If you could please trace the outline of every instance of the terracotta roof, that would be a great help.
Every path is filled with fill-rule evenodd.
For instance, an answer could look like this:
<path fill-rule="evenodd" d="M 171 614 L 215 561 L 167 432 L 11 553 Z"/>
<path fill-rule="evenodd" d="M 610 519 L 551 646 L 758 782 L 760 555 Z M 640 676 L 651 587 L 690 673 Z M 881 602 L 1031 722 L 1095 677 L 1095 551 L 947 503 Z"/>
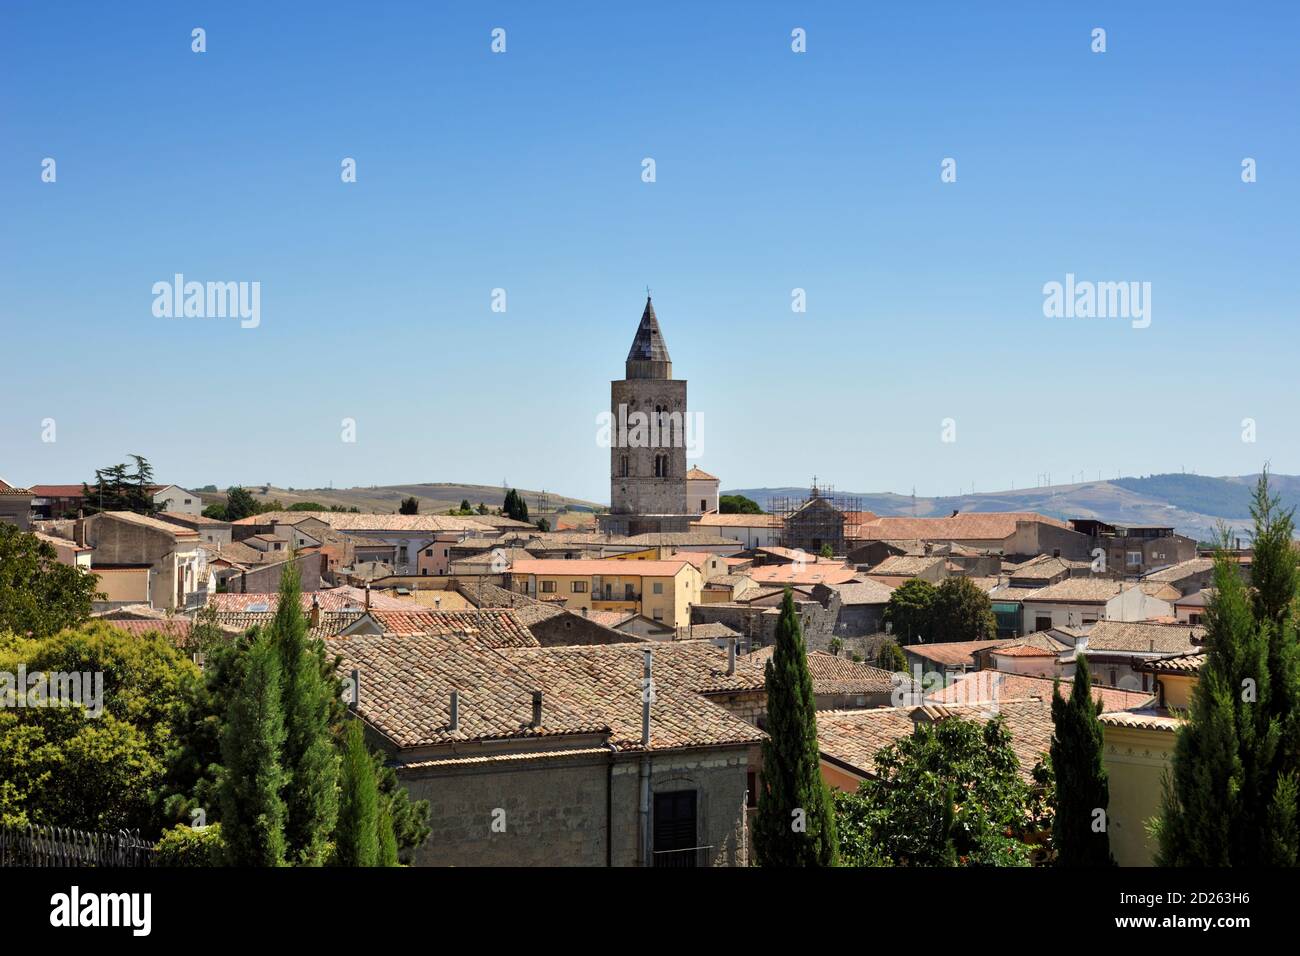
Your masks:
<path fill-rule="evenodd" d="M 1049 750 L 1053 727 L 1049 701 L 1031 698 L 1024 700 L 1001 700 L 995 704 L 978 704 L 961 706 L 929 705 L 909 707 L 824 711 L 817 712 L 817 731 L 819 747 L 823 756 L 847 765 L 863 775 L 875 776 L 875 758 L 879 751 L 914 732 L 917 720 L 930 722 L 955 717 L 982 723 L 1001 715 L 1011 736 L 1011 746 L 1019 761 L 1019 773 L 1027 780 L 1031 780 L 1033 767 Z"/>
<path fill-rule="evenodd" d="M 821 651 L 809 651 L 807 657 L 809 671 L 813 681 L 814 693 L 821 694 L 846 693 L 878 693 L 891 691 L 894 685 L 892 673 L 879 667 L 857 662 Z M 774 647 L 768 646 L 744 656 L 745 661 L 765 665 L 774 653 Z"/>
<path fill-rule="evenodd" d="M 719 480 L 717 477 L 704 471 L 697 466 L 693 466 L 687 472 L 685 476 L 687 480 L 711 480 L 715 481 Z"/>
<path fill-rule="evenodd" d="M 704 527 L 756 527 L 779 528 L 783 526 L 779 515 L 769 514 L 734 514 L 707 513 L 691 520 L 693 525 Z"/>
<path fill-rule="evenodd" d="M 361 626 L 367 618 L 389 635 L 446 638 L 466 638 L 492 648 L 537 646 L 538 642 L 512 609 L 437 610 L 425 607 L 414 608 L 408 605 L 402 610 L 372 610 L 367 614 L 363 614 L 354 627 Z"/>
<path fill-rule="evenodd" d="M 81 484 L 39 484 L 31 486 L 30 492 L 37 497 L 61 498 L 66 497 L 82 497 L 84 488 Z"/>
<path fill-rule="evenodd" d="M 618 543 L 628 545 L 639 545 L 664 547 L 693 546 L 718 547 L 725 546 L 732 548 L 738 547 L 738 543 L 733 539 L 723 537 L 717 534 L 699 530 L 686 532 L 649 532 L 623 538 Z"/>
<path fill-rule="evenodd" d="M 1213 570 L 1214 558 L 1205 557 L 1191 559 L 1177 563 L 1150 573 L 1144 577 L 1143 581 L 1170 583 L 1208 572 Z"/>
<path fill-rule="evenodd" d="M 148 633 L 157 633 L 171 639 L 174 644 L 183 644 L 189 639 L 192 623 L 189 619 L 174 617 L 166 620 L 122 619 L 105 619 L 109 625 L 134 636 L 142 636 Z"/>
<path fill-rule="evenodd" d="M 784 583 L 809 585 L 816 584 L 834 585 L 846 583 L 854 579 L 858 574 L 856 570 L 834 562 L 816 562 L 810 561 L 800 569 L 794 563 L 762 566 L 748 570 L 745 574 L 758 584 Z"/>
<path fill-rule="evenodd" d="M 1120 593 L 1123 587 L 1119 581 L 1107 579 L 1083 578 L 1069 578 L 1037 590 L 1032 596 L 1023 599 L 1032 602 L 1094 603 L 1105 604 Z"/>
<path fill-rule="evenodd" d="M 1206 653 L 1196 652 L 1149 661 L 1140 666 L 1141 670 L 1154 673 L 1185 674 L 1185 675 L 1198 674 L 1206 661 Z"/>
<path fill-rule="evenodd" d="M 957 676 L 945 689 L 926 695 L 926 701 L 947 704 L 973 704 L 1008 699 L 1024 699 L 1035 697 L 1051 702 L 1054 682 L 1052 678 L 1013 674 L 994 670 L 985 670 Z M 1152 693 L 1096 686 L 1092 687 L 1093 697 L 1101 702 L 1103 710 L 1121 710 L 1143 706 L 1152 700 Z M 1061 678 L 1061 695 L 1069 697 L 1072 685 L 1072 678 Z"/>
<path fill-rule="evenodd" d="M 861 540 L 891 540 L 910 539 L 933 540 L 991 540 L 1006 539 L 1014 534 L 1019 521 L 1037 522 L 1068 530 L 1067 523 L 1033 512 L 990 512 L 986 513 L 969 513 L 948 517 L 915 518 L 907 517 L 880 517 L 860 525 L 855 537 Z"/>
<path fill-rule="evenodd" d="M 1101 724 L 1108 727 L 1138 729 L 1163 732 L 1175 732 L 1184 722 L 1161 709 L 1151 708 L 1149 709 L 1121 711 L 1101 714 L 1098 719 Z"/>
<path fill-rule="evenodd" d="M 888 602 L 894 590 L 892 587 L 874 580 L 860 581 L 853 581 L 828 586 L 840 594 L 842 605 L 868 605 L 883 604 Z"/>
<path fill-rule="evenodd" d="M 365 603 L 365 590 L 350 586 L 340 586 L 332 589 L 304 592 L 299 596 L 303 611 L 309 611 L 315 600 L 324 611 L 363 610 Z M 279 592 L 266 593 L 216 593 L 209 596 L 207 604 L 221 611 L 247 611 L 256 605 L 266 605 L 268 611 L 273 612 L 278 608 Z M 388 596 L 378 591 L 372 591 L 370 601 L 372 609 L 401 609 L 409 607 L 408 603 Z"/>
<path fill-rule="evenodd" d="M 126 511 L 105 511 L 89 517 L 90 521 L 111 519 L 167 534 L 178 540 L 185 539 L 197 539 L 198 535 L 196 531 L 153 518 Z"/>
<path fill-rule="evenodd" d="M 892 576 L 913 577 L 932 569 L 937 565 L 945 562 L 943 557 L 895 555 L 888 557 L 869 570 L 868 574 L 875 576 Z"/>
<path fill-rule="evenodd" d="M 682 557 L 663 560 L 604 559 L 534 559 L 517 561 L 511 568 L 511 574 L 521 574 L 565 576 L 634 576 L 672 577 L 691 563 Z"/>
<path fill-rule="evenodd" d="M 1191 653 L 1197 646 L 1192 639 L 1204 640 L 1205 627 L 1185 624 L 1165 624 L 1141 622 L 1098 621 L 1087 633 L 1086 653 L 1107 652 L 1153 653 L 1168 655 Z"/>
<path fill-rule="evenodd" d="M 62 548 L 74 550 L 81 553 L 94 551 L 94 549 L 88 546 L 79 545 L 75 541 L 47 534 L 43 532 L 33 530 L 30 533 L 34 534 L 38 539 L 57 548 Z"/>
<path fill-rule="evenodd" d="M 473 519 L 462 517 L 438 515 L 362 514 L 346 512 L 299 512 L 281 511 L 264 513 L 237 520 L 233 524 L 238 526 L 261 525 L 276 523 L 291 525 L 310 519 L 321 521 L 338 531 L 408 532 L 460 531 L 488 531 L 488 525 Z"/>
<path fill-rule="evenodd" d="M 223 629 L 243 633 L 254 627 L 270 626 L 275 617 L 275 611 L 217 610 L 215 614 L 215 620 Z M 321 611 L 317 625 L 311 625 L 308 619 L 308 635 L 313 638 L 324 638 L 336 636 L 361 617 L 361 612 L 357 610 Z"/>
<path fill-rule="evenodd" d="M 990 601 L 1008 603 L 1029 600 L 1042 589 L 1035 587 L 1022 587 L 1000 586 L 989 591 Z"/>
<path fill-rule="evenodd" d="M 903 647 L 905 654 L 911 654 L 938 664 L 949 665 L 974 665 L 976 652 L 1013 643 L 1012 639 L 998 640 L 955 642 L 944 642 L 928 644 L 912 644 Z"/>

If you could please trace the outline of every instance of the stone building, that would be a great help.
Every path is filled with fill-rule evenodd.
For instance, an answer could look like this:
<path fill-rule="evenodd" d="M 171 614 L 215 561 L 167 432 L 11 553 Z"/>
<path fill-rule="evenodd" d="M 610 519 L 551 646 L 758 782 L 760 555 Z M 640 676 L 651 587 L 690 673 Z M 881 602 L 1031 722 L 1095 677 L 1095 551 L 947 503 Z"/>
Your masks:
<path fill-rule="evenodd" d="M 625 379 L 611 382 L 610 466 L 611 512 L 599 516 L 600 529 L 611 534 L 633 535 L 651 532 L 689 532 L 692 513 L 688 507 L 687 448 L 688 434 L 687 381 L 672 378 L 672 363 L 649 296 L 625 364 Z"/>

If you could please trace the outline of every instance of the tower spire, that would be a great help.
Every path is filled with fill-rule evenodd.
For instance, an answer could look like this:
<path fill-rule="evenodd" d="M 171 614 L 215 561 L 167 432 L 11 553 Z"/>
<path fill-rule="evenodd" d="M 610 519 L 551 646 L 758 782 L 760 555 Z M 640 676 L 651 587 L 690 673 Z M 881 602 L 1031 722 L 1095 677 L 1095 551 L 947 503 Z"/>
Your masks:
<path fill-rule="evenodd" d="M 639 325 L 626 361 L 626 378 L 653 378 L 672 379 L 671 361 L 647 287 L 647 299 Z"/>

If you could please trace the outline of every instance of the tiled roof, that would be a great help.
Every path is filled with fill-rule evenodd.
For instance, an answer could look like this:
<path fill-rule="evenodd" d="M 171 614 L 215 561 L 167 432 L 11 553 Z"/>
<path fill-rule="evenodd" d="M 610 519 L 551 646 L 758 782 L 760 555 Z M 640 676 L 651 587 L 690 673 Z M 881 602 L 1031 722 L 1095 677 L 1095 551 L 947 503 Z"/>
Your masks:
<path fill-rule="evenodd" d="M 649 532 L 622 538 L 619 543 L 636 545 L 666 547 L 694 546 L 701 547 L 717 547 L 726 546 L 732 548 L 738 547 L 738 541 L 707 531 L 698 530 L 686 532 Z"/>
<path fill-rule="evenodd" d="M 1190 559 L 1158 570 L 1146 575 L 1143 580 L 1150 582 L 1172 583 L 1196 575 L 1212 571 L 1214 564 L 1213 558 L 1206 557 Z"/>
<path fill-rule="evenodd" d="M 995 540 L 1008 538 L 1015 533 L 1018 521 L 1038 522 L 1061 528 L 1069 528 L 1064 522 L 1034 512 L 992 512 L 961 514 L 949 517 L 918 518 L 904 517 L 880 517 L 860 525 L 854 537 L 863 540 L 889 540 L 910 539 L 933 540 Z"/>
<path fill-rule="evenodd" d="M 1166 655 L 1190 653 L 1196 648 L 1193 639 L 1204 640 L 1205 627 L 1185 624 L 1163 624 L 1143 622 L 1098 621 L 1087 633 L 1086 653 L 1109 652 L 1155 653 Z"/>
<path fill-rule="evenodd" d="M 357 627 L 367 618 L 387 634 L 402 636 L 415 635 L 442 638 L 467 638 L 489 647 L 524 647 L 537 646 L 537 641 L 512 609 L 438 610 L 424 607 L 414 608 L 408 605 L 401 610 L 372 610 L 359 621 Z"/>
<path fill-rule="evenodd" d="M 706 513 L 692 520 L 692 525 L 697 525 L 701 527 L 754 527 L 779 528 L 783 526 L 779 515 L 769 514 L 732 514 Z"/>
<path fill-rule="evenodd" d="M 35 535 L 38 539 L 57 548 L 62 548 L 74 550 L 80 552 L 89 552 L 95 550 L 88 546 L 83 546 L 78 544 L 72 540 L 51 535 L 38 531 L 34 530 L 30 532 Z"/>
<path fill-rule="evenodd" d="M 938 664 L 954 666 L 959 665 L 974 665 L 976 652 L 1013 643 L 1012 639 L 998 640 L 955 642 L 944 642 L 928 644 L 912 644 L 903 647 L 904 652 Z"/>
<path fill-rule="evenodd" d="M 534 559 L 516 561 L 511 568 L 511 573 L 516 575 L 595 576 L 640 576 L 671 577 L 691 563 L 682 557 L 661 560 L 609 559 Z"/>
<path fill-rule="evenodd" d="M 1035 587 L 1021 587 L 999 586 L 989 592 L 990 601 L 1004 603 L 1019 602 L 1030 599 L 1042 589 Z"/>
<path fill-rule="evenodd" d="M 896 555 L 888 557 L 878 564 L 870 569 L 869 574 L 883 576 L 915 576 L 930 570 L 945 560 L 941 557 Z"/>
<path fill-rule="evenodd" d="M 881 750 L 914 732 L 917 720 L 926 721 L 956 717 L 984 723 L 1001 714 L 1011 737 L 1011 746 L 1017 757 L 1022 778 L 1031 781 L 1033 767 L 1049 750 L 1053 727 L 1049 701 L 1031 698 L 1024 700 L 1001 700 L 995 704 L 980 704 L 960 706 L 935 705 L 855 710 L 819 711 L 816 716 L 819 748 L 823 756 L 852 767 L 861 774 L 875 776 L 875 756 Z"/>
<path fill-rule="evenodd" d="M 711 480 L 715 481 L 719 480 L 717 477 L 704 471 L 697 466 L 693 466 L 687 472 L 685 476 L 687 480 Z"/>
<path fill-rule="evenodd" d="M 303 592 L 300 596 L 301 608 L 308 612 L 315 602 L 324 611 L 363 610 L 365 603 L 365 590 L 350 586 L 341 586 L 325 590 Z M 216 593 L 209 596 L 207 604 L 221 611 L 247 611 L 253 606 L 265 604 L 271 613 L 278 608 L 279 592 L 266 593 Z M 372 609 L 401 609 L 409 607 L 408 603 L 386 595 L 378 591 L 371 591 L 370 602 Z"/>
<path fill-rule="evenodd" d="M 822 584 L 830 585 L 847 583 L 855 578 L 858 573 L 854 568 L 850 568 L 834 562 L 814 562 L 810 561 L 800 569 L 795 563 L 770 565 L 755 568 L 745 573 L 757 584 L 801 584 L 805 585 Z"/>
<path fill-rule="evenodd" d="M 231 527 L 231 522 L 219 520 L 204 516 L 178 512 L 159 511 L 156 516 L 159 520 L 197 527 L 213 527 L 227 529 Z"/>
<path fill-rule="evenodd" d="M 1149 661 L 1139 667 L 1146 672 L 1190 675 L 1199 673 L 1206 660 L 1206 654 L 1198 652 Z"/>
<path fill-rule="evenodd" d="M 36 494 L 31 490 L 12 485 L 0 478 L 0 495 L 24 496 L 28 496 Z M 80 493 L 80 488 L 77 492 Z"/>
<path fill-rule="evenodd" d="M 388 634 L 341 637 L 326 641 L 328 652 L 341 656 L 341 672 L 359 671 L 358 712 L 373 727 L 402 749 L 470 741 L 603 733 L 609 725 L 599 712 L 572 705 L 563 694 L 550 693 L 531 675 L 509 659 L 473 640 L 448 636 Z M 541 727 L 531 727 L 533 690 L 543 690 Z M 457 730 L 450 727 L 450 694 L 455 689 L 459 697 Z"/>
<path fill-rule="evenodd" d="M 254 627 L 270 626 L 275 617 L 275 611 L 260 612 L 243 610 L 217 610 L 215 614 L 215 620 L 223 629 L 243 633 Z M 335 636 L 354 623 L 361 617 L 361 612 L 357 610 L 321 611 L 317 625 L 312 625 L 308 617 L 308 633 L 310 637 L 322 639 Z"/>
<path fill-rule="evenodd" d="M 699 695 L 706 692 L 754 688 L 754 676 L 743 672 L 738 658 L 736 675 L 725 674 L 726 654 L 710 643 L 693 641 L 662 644 L 615 644 L 505 651 L 505 656 L 549 690 L 589 712 L 600 714 L 611 728 L 611 742 L 621 749 L 640 749 L 642 704 L 641 685 L 645 649 L 652 649 L 655 698 L 651 711 L 651 749 L 667 749 L 735 743 L 755 743 L 763 738 L 762 732 Z"/>
<path fill-rule="evenodd" d="M 1166 732 L 1174 732 L 1182 725 L 1183 721 L 1164 710 L 1155 708 L 1120 711 L 1101 714 L 1098 719 L 1103 726 Z"/>
<path fill-rule="evenodd" d="M 1052 698 L 1054 681 L 1050 678 L 1014 674 L 993 670 L 983 670 L 958 676 L 945 689 L 926 695 L 927 702 L 947 704 L 974 704 L 999 700 L 1037 697 L 1050 702 Z M 1093 697 L 1101 702 L 1103 710 L 1121 710 L 1143 706 L 1152 699 L 1152 693 L 1103 687 L 1092 686 Z M 1061 678 L 1061 695 L 1068 697 L 1072 687 L 1072 678 Z"/>
<path fill-rule="evenodd" d="M 471 531 L 481 532 L 489 529 L 487 525 L 474 519 L 463 517 L 439 515 L 363 514 L 345 512 L 298 512 L 283 511 L 263 513 L 238 520 L 232 523 L 238 526 L 263 525 L 275 523 L 292 525 L 304 520 L 313 519 L 323 522 L 338 531 L 406 532 Z"/>
<path fill-rule="evenodd" d="M 196 539 L 198 535 L 196 531 L 150 517 L 126 511 L 107 511 L 91 516 L 89 520 L 93 521 L 110 519 L 167 534 L 178 540 Z"/>
<path fill-rule="evenodd" d="M 116 619 L 106 618 L 105 623 L 134 636 L 141 636 L 148 633 L 157 633 L 171 639 L 174 644 L 183 644 L 189 639 L 192 623 L 189 619 L 177 617 L 164 620 L 130 619 Z"/>
<path fill-rule="evenodd" d="M 36 497 L 51 498 L 82 497 L 84 489 L 81 484 L 37 484 L 31 486 L 30 492 Z"/>
<path fill-rule="evenodd" d="M 739 632 L 720 622 L 690 624 L 689 638 L 699 640 L 721 640 L 743 636 Z M 619 612 L 605 612 L 609 613 L 621 613 Z"/>
<path fill-rule="evenodd" d="M 836 693 L 855 694 L 889 692 L 893 687 L 893 675 L 887 670 L 820 651 L 809 651 L 807 657 L 809 671 L 813 681 L 815 694 L 831 694 Z M 767 646 L 745 656 L 744 660 L 765 666 L 774 653 L 774 647 Z"/>
<path fill-rule="evenodd" d="M 1040 589 L 1030 597 L 1023 599 L 1035 602 L 1096 603 L 1106 603 L 1119 594 L 1122 588 L 1121 582 L 1107 579 L 1081 578 L 1069 578 Z"/>
<path fill-rule="evenodd" d="M 627 362 L 641 361 L 660 362 L 671 362 L 650 297 L 648 296 L 639 325 L 627 357 Z"/>

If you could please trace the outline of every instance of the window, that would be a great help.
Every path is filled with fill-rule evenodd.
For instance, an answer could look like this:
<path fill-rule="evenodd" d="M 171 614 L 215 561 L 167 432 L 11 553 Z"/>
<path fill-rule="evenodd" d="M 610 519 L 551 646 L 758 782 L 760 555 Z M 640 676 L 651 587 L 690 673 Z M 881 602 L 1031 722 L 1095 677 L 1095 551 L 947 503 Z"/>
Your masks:
<path fill-rule="evenodd" d="M 695 867 L 697 863 L 696 853 L 697 839 L 696 790 L 683 790 L 655 793 L 653 807 L 653 844 L 654 866 L 659 867 Z"/>
<path fill-rule="evenodd" d="M 662 609 L 655 609 L 653 612 L 653 620 L 658 621 L 663 621 L 663 613 Z"/>
<path fill-rule="evenodd" d="M 424 553 L 426 557 L 433 558 L 433 549 L 426 549 Z"/>
<path fill-rule="evenodd" d="M 624 600 L 631 601 L 635 599 L 634 585 L 630 583 L 624 583 L 624 592 L 625 596 Z"/>
<path fill-rule="evenodd" d="M 627 455 L 622 455 L 620 461 L 620 476 L 625 477 L 629 475 L 629 459 Z"/>
<path fill-rule="evenodd" d="M 1060 548 L 1053 549 L 1053 558 L 1060 558 L 1060 550 Z"/>
<path fill-rule="evenodd" d="M 1134 567 L 1140 567 L 1142 564 L 1142 552 L 1133 552 L 1131 551 L 1126 553 L 1126 565 L 1131 568 Z"/>
<path fill-rule="evenodd" d="M 663 593 L 663 586 L 662 582 L 654 582 L 652 585 L 652 593 L 658 595 Z"/>
<path fill-rule="evenodd" d="M 426 568 L 421 568 L 421 575 L 427 575 L 428 573 L 428 569 Z"/>
<path fill-rule="evenodd" d="M 188 505 L 192 503 L 191 499 L 189 498 L 185 498 L 184 500 L 184 504 Z"/>
<path fill-rule="evenodd" d="M 541 583 L 541 589 L 542 593 L 556 593 L 556 581 L 552 580 L 543 580 Z"/>
<path fill-rule="evenodd" d="M 707 501 L 704 499 L 700 499 L 700 509 L 702 512 L 707 511 Z"/>
<path fill-rule="evenodd" d="M 1049 630 L 1052 626 L 1052 619 L 1050 616 L 1046 617 L 1038 616 L 1035 620 L 1035 630 L 1038 631 Z"/>
<path fill-rule="evenodd" d="M 573 581 L 571 584 L 571 593 L 587 593 L 587 582 L 583 581 Z"/>
<path fill-rule="evenodd" d="M 749 809 L 757 807 L 758 801 L 756 772 L 752 771 L 747 772 L 747 788 L 746 805 Z"/>

